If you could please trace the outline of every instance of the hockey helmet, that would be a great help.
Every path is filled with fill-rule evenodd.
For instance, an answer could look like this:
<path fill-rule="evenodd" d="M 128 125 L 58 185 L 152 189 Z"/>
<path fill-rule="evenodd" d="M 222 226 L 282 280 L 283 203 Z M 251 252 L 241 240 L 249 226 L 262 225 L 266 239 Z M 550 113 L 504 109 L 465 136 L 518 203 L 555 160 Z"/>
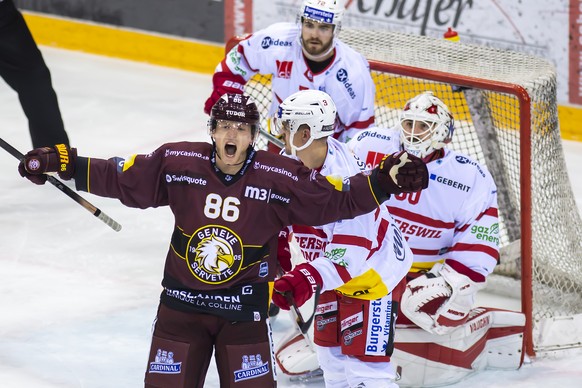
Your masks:
<path fill-rule="evenodd" d="M 296 151 L 302 150 L 306 148 L 316 139 L 324 138 L 333 134 L 335 127 L 337 109 L 332 99 L 327 93 L 317 90 L 302 90 L 291 95 L 284 100 L 280 105 L 274 121 L 273 131 L 276 136 L 281 135 L 284 130 L 288 130 L 290 134 L 289 140 L 293 155 L 296 155 Z M 307 125 L 310 129 L 311 136 L 307 143 L 300 147 L 293 146 L 293 137 L 302 125 Z"/>
<path fill-rule="evenodd" d="M 229 93 L 224 93 L 212 107 L 208 127 L 209 133 L 211 134 L 215 131 L 218 120 L 225 120 L 237 122 L 247 123 L 251 125 L 251 132 L 253 139 L 255 139 L 259 130 L 260 120 L 260 115 L 256 104 L 252 98 L 243 94 Z"/>
<path fill-rule="evenodd" d="M 443 148 L 448 143 L 452 140 L 454 129 L 454 120 L 447 106 L 430 91 L 418 95 L 409 100 L 406 104 L 400 116 L 400 136 L 404 149 L 414 155 L 422 158 L 430 154 L 435 150 Z"/>
<path fill-rule="evenodd" d="M 340 29 L 345 7 L 344 0 L 304 0 L 300 9 L 300 21 L 307 19 L 320 23 L 331 24 L 335 26 L 336 33 Z"/>

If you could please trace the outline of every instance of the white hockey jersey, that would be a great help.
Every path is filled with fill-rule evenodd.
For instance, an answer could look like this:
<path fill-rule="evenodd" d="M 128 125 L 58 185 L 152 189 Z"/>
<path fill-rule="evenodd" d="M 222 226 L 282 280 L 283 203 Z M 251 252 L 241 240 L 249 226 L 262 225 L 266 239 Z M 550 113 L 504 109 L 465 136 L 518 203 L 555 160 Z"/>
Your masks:
<path fill-rule="evenodd" d="M 217 67 L 216 72 L 230 71 L 234 75 L 240 75 L 247 81 L 256 74 L 272 75 L 272 104 L 269 111 L 270 118 L 274 115 L 280 103 L 286 98 L 299 90 L 312 89 L 324 91 L 332 97 L 336 105 L 340 122 L 336 129 L 336 138 L 343 142 L 348 141 L 356 132 L 374 125 L 374 109 L 375 87 L 371 77 L 367 60 L 360 54 L 335 37 L 335 53 L 332 62 L 320 73 L 314 74 L 308 67 L 302 52 L 300 40 L 301 27 L 292 23 L 276 23 L 262 30 L 255 32 L 232 49 Z"/>
<path fill-rule="evenodd" d="M 376 211 L 348 220 L 343 220 L 317 227 L 292 225 L 292 232 L 305 258 L 322 276 L 324 287 L 323 291 L 335 289 L 345 295 L 361 299 L 372 300 L 385 296 L 396 286 L 411 268 L 412 260 L 412 253 L 386 206 L 382 205 Z M 328 136 L 328 152 L 320 173 L 325 176 L 337 176 L 340 180 L 360 172 L 364 166 L 352 156 L 346 145 Z"/>
<path fill-rule="evenodd" d="M 387 201 L 390 212 L 396 220 L 414 255 L 413 271 L 429 270 L 436 262 L 451 259 L 486 277 L 492 271 L 498 262 L 499 252 L 499 235 L 497 189 L 492 177 L 486 168 L 471 158 L 453 150 L 445 149 L 444 157 L 428 163 L 429 181 L 428 188 L 419 192 L 393 196 Z M 362 132 L 348 143 L 348 148 L 365 163 L 368 169 L 376 166 L 385 154 L 390 154 L 401 150 L 400 133 L 398 129 L 373 128 Z"/>

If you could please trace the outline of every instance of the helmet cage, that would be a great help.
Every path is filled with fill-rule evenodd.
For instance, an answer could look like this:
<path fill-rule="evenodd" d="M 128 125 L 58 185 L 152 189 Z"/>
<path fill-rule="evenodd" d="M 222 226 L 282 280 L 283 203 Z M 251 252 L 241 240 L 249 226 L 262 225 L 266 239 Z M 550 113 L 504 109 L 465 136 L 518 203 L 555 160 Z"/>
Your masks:
<path fill-rule="evenodd" d="M 447 107 L 442 101 L 433 96 L 432 92 L 428 92 L 417 96 L 407 102 L 400 117 L 400 138 L 405 150 L 421 158 L 430 154 L 434 151 L 442 148 L 452 140 L 454 129 L 454 120 Z M 410 121 L 410 125 L 404 125 L 405 121 Z M 419 131 L 420 127 L 424 129 Z M 421 123 L 425 125 L 417 125 Z"/>

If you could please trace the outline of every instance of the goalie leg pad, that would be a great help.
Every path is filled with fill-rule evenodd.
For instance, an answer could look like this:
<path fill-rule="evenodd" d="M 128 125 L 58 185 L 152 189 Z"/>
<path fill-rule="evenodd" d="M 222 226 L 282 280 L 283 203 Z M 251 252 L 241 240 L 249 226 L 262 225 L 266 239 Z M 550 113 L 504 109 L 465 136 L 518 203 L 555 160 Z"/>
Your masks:
<path fill-rule="evenodd" d="M 317 355 L 309 339 L 305 335 L 298 331 L 292 336 L 287 338 L 281 342 L 281 345 L 275 354 L 275 359 L 282 372 L 288 375 L 295 376 L 304 375 L 316 370 L 319 368 L 319 363 Z"/>
<path fill-rule="evenodd" d="M 497 369 L 514 370 L 519 368 L 523 361 L 523 334 L 526 317 L 521 313 L 511 311 L 488 308 L 476 308 L 471 311 L 465 324 L 447 334 L 441 335 L 433 334 L 412 325 L 398 325 L 395 349 L 392 360 L 400 377 L 398 383 L 402 386 L 423 386 L 428 387 L 453 384 L 480 370 L 487 369 Z"/>

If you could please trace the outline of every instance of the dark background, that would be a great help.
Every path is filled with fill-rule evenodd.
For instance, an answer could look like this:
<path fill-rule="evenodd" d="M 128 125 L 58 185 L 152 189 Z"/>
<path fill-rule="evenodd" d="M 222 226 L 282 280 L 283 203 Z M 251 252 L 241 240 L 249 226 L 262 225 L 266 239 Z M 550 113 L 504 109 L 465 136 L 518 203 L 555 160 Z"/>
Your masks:
<path fill-rule="evenodd" d="M 108 24 L 115 26 L 127 27 L 183 37 L 192 38 L 214 42 L 224 42 L 224 1 L 200 0 L 13 0 L 19 9 L 33 11 Z"/>

